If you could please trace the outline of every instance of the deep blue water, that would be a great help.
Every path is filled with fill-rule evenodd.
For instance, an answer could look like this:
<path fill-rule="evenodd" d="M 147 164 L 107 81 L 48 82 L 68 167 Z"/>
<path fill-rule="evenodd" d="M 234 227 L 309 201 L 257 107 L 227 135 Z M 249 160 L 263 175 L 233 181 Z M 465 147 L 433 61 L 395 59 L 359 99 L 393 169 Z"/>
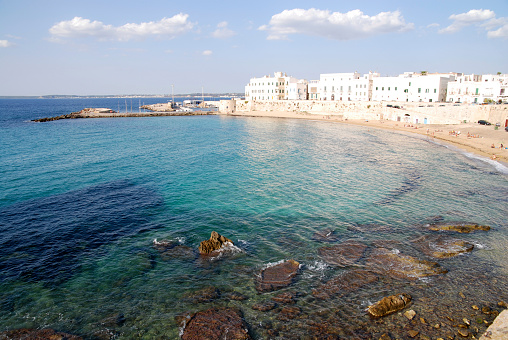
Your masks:
<path fill-rule="evenodd" d="M 376 336 L 397 321 L 370 323 L 362 310 L 384 295 L 407 289 L 417 298 L 413 308 L 429 319 L 422 302 L 426 299 L 446 300 L 446 307 L 456 313 L 473 305 L 490 305 L 507 298 L 508 252 L 508 179 L 504 169 L 418 137 L 321 121 L 213 116 L 84 119 L 34 123 L 31 119 L 70 113 L 86 107 L 112 107 L 125 105 L 125 99 L 4 99 L 0 101 L 0 330 L 49 327 L 91 338 L 177 338 L 180 330 L 173 317 L 185 311 L 195 312 L 214 306 L 234 306 L 241 309 L 255 339 L 273 338 L 267 330 L 278 329 L 277 338 L 310 338 L 309 319 L 324 317 L 317 311 L 347 310 L 351 317 L 343 316 L 341 325 L 346 335 Z M 324 244 L 313 239 L 314 232 L 332 228 L 340 240 L 355 239 L 370 245 L 378 241 L 399 242 L 402 252 L 420 256 L 410 241 L 424 233 L 422 225 L 437 219 L 492 225 L 492 231 L 459 236 L 477 245 L 472 253 L 439 262 L 450 271 L 441 277 L 412 282 L 383 280 L 342 300 L 321 302 L 313 300 L 310 290 L 345 269 L 326 266 L 316 250 Z M 265 313 L 252 310 L 251 305 L 271 298 L 276 293 L 258 294 L 254 288 L 255 273 L 268 264 L 291 258 L 300 262 L 303 267 L 293 288 L 304 296 L 298 303 L 306 317 L 291 321 L 288 327 L 276 317 L 279 310 Z M 196 256 L 165 257 L 153 247 L 153 239 L 170 240 L 194 249 L 215 230 L 233 240 L 237 248 L 232 255 L 209 261 Z M 222 298 L 212 303 L 197 305 L 186 298 L 188 293 L 212 285 L 224 292 L 238 291 L 250 298 L 242 302 Z M 112 326 L 103 321 L 121 313 L 126 321 Z M 161 98 L 143 99 L 142 104 L 165 102 Z"/>

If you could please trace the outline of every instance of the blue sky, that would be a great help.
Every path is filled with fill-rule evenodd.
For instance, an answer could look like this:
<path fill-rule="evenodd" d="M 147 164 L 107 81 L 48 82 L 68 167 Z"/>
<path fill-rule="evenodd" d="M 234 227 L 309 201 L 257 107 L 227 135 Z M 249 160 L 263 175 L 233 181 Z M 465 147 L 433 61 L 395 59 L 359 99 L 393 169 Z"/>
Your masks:
<path fill-rule="evenodd" d="M 88 95 L 97 94 L 169 94 L 173 83 L 175 93 L 204 92 L 242 92 L 250 78 L 282 71 L 298 78 L 318 79 L 320 73 L 377 71 L 383 75 L 395 75 L 408 71 L 484 73 L 508 72 L 508 1 L 431 0 L 425 1 L 283 1 L 179 1 L 147 0 L 143 1 L 7 0 L 0 0 L 0 96 L 66 94 Z"/>

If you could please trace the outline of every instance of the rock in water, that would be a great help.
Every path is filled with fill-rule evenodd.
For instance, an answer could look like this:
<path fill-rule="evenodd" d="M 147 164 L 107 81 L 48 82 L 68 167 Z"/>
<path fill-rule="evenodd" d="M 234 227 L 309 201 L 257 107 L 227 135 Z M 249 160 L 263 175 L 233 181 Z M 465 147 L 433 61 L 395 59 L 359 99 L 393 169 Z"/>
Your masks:
<path fill-rule="evenodd" d="M 424 254 L 437 258 L 447 258 L 456 256 L 462 253 L 471 252 L 475 245 L 459 239 L 453 238 L 447 238 L 440 235 L 427 235 L 418 238 L 412 241 Z"/>
<path fill-rule="evenodd" d="M 429 226 L 429 229 L 435 231 L 453 231 L 461 233 L 468 233 L 480 230 L 483 231 L 488 231 L 490 230 L 490 226 L 474 224 L 460 223 L 455 224 L 447 223 L 439 223 L 437 224 L 433 224 Z"/>
<path fill-rule="evenodd" d="M 371 256 L 367 260 L 367 265 L 372 267 L 375 270 L 379 271 L 395 278 L 415 280 L 419 278 L 447 273 L 448 271 L 435 262 L 420 260 L 411 256 L 401 254 L 396 251 L 391 251 L 384 248 L 378 248 L 372 252 Z"/>
<path fill-rule="evenodd" d="M 335 295 L 345 294 L 357 290 L 363 286 L 376 281 L 378 279 L 376 275 L 369 271 L 360 269 L 355 269 L 344 272 L 330 280 L 329 281 L 313 290 L 312 293 L 316 298 L 323 299 L 327 299 Z"/>
<path fill-rule="evenodd" d="M 199 252 L 202 254 L 208 254 L 225 246 L 229 244 L 233 245 L 233 242 L 229 239 L 221 235 L 214 231 L 213 231 L 209 240 L 202 241 L 200 244 L 199 248 Z"/>
<path fill-rule="evenodd" d="M 380 317 L 388 315 L 403 309 L 409 304 L 412 298 L 409 294 L 404 293 L 390 296 L 382 298 L 381 300 L 372 305 L 368 307 L 368 313 L 375 317 Z"/>
<path fill-rule="evenodd" d="M 199 312 L 192 315 L 186 324 L 181 338 L 184 340 L 205 339 L 213 339 L 244 340 L 251 339 L 249 334 L 247 325 L 243 318 L 241 311 L 235 308 L 212 308 L 205 311 Z"/>
<path fill-rule="evenodd" d="M 293 260 L 289 260 L 278 264 L 264 269 L 259 273 L 256 279 L 256 291 L 261 292 L 272 291 L 280 289 L 290 285 L 293 281 L 298 273 L 299 267 L 299 263 Z"/>
<path fill-rule="evenodd" d="M 353 265 L 357 261 L 361 258 L 364 252 L 367 247 L 365 244 L 355 241 L 346 241 L 340 244 L 328 247 L 323 247 L 318 249 L 318 254 L 322 257 L 324 261 L 330 264 L 342 267 Z"/>
<path fill-rule="evenodd" d="M 333 230 L 329 228 L 325 228 L 325 229 L 315 232 L 312 238 L 314 240 L 322 242 L 334 242 L 338 241 L 338 238 Z"/>

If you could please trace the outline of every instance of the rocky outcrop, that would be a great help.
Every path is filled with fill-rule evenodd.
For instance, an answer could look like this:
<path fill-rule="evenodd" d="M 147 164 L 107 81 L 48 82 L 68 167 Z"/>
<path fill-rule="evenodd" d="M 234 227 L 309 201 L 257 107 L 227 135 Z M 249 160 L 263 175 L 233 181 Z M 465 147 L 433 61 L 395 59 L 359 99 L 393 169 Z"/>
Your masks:
<path fill-rule="evenodd" d="M 278 264 L 268 267 L 264 269 L 257 275 L 256 280 L 256 290 L 259 292 L 264 292 L 277 290 L 288 286 L 294 281 L 298 273 L 300 264 L 296 261 L 292 260 L 288 260 Z"/>
<path fill-rule="evenodd" d="M 372 305 L 368 307 L 368 312 L 371 316 L 376 317 L 380 317 L 388 315 L 396 312 L 405 308 L 411 301 L 412 297 L 409 294 L 404 293 L 390 296 L 382 298 L 381 300 Z"/>
<path fill-rule="evenodd" d="M 323 259 L 323 260 L 329 264 L 334 265 L 341 267 L 350 266 L 359 260 L 362 256 L 367 247 L 365 244 L 355 241 L 347 241 L 340 244 L 328 247 L 323 247 L 318 249 L 318 253 Z"/>
<path fill-rule="evenodd" d="M 431 224 L 428 228 L 433 231 L 452 231 L 462 233 L 470 233 L 476 231 L 489 231 L 491 226 L 475 224 L 459 223 L 454 224 L 448 223 L 439 223 L 437 224 Z"/>
<path fill-rule="evenodd" d="M 363 286 L 376 281 L 378 278 L 375 274 L 369 271 L 361 269 L 356 269 L 344 272 L 313 290 L 312 293 L 316 298 L 323 299 L 327 299 L 335 295 L 341 295 L 358 290 Z"/>
<path fill-rule="evenodd" d="M 58 340 L 82 340 L 82 337 L 66 333 L 56 331 L 52 329 L 28 329 L 20 329 L 2 332 L 0 332 L 0 340 L 14 339 L 33 340 L 45 339 Z"/>
<path fill-rule="evenodd" d="M 440 235 L 426 235 L 416 239 L 412 241 L 423 253 L 429 256 L 437 258 L 447 258 L 456 256 L 462 253 L 471 252 L 475 246 L 468 242 L 459 239 L 453 238 L 448 238 L 444 236 Z"/>
<path fill-rule="evenodd" d="M 252 339 L 249 334 L 247 325 L 240 310 L 235 308 L 212 308 L 210 309 L 193 314 L 187 322 L 181 338 L 184 340 L 207 339 L 214 340 L 224 339 L 233 340 L 243 340 Z"/>
<path fill-rule="evenodd" d="M 367 260 L 367 265 L 374 270 L 395 278 L 413 280 L 424 277 L 437 275 L 447 273 L 448 271 L 435 262 L 420 260 L 414 257 L 400 254 L 399 252 L 383 248 L 379 248 L 374 250 Z"/>
<path fill-rule="evenodd" d="M 208 254 L 212 253 L 212 252 L 220 249 L 225 246 L 229 244 L 233 245 L 233 242 L 229 239 L 221 235 L 214 231 L 213 231 L 209 240 L 202 241 L 200 244 L 199 248 L 199 252 L 202 254 Z"/>

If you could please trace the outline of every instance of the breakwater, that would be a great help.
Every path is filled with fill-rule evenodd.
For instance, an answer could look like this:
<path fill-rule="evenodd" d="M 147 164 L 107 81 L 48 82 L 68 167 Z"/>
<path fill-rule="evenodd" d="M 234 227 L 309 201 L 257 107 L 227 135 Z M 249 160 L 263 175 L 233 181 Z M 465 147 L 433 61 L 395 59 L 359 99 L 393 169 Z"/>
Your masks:
<path fill-rule="evenodd" d="M 204 111 L 187 111 L 183 112 L 177 111 L 148 112 L 125 112 L 121 113 L 108 109 L 98 109 L 86 108 L 78 112 L 75 112 L 68 114 L 58 116 L 41 118 L 37 119 L 33 119 L 32 121 L 37 122 L 45 122 L 66 119 L 95 118 L 110 118 L 133 117 L 142 117 L 165 116 L 188 116 L 207 115 L 211 115 L 215 114 L 214 112 Z"/>

